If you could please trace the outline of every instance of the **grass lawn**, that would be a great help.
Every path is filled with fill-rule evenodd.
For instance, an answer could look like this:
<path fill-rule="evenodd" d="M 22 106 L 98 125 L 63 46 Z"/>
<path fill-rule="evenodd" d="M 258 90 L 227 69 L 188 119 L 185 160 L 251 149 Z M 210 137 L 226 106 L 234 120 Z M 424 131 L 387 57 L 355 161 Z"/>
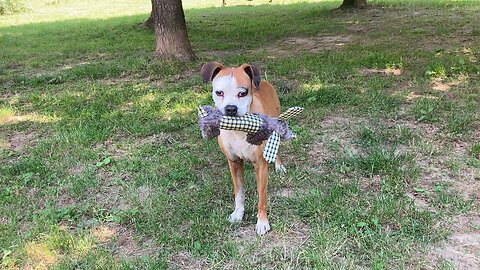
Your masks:
<path fill-rule="evenodd" d="M 153 60 L 154 34 L 140 25 L 149 16 L 149 1 L 61 1 L 29 0 L 27 14 L 0 15 L 0 269 L 259 269 L 480 269 L 480 48 L 480 1 L 369 0 L 370 7 L 356 11 L 333 10 L 342 1 L 313 1 L 305 4 L 291 1 L 227 1 L 228 7 L 215 7 L 220 1 L 184 1 L 190 40 L 199 60 L 193 63 Z M 303 115 L 289 123 L 299 138 L 283 145 L 281 151 L 288 171 L 285 175 L 271 173 L 269 181 L 269 218 L 272 231 L 260 238 L 255 233 L 257 195 L 252 164 L 246 166 L 246 212 L 242 224 L 228 224 L 227 217 L 234 207 L 233 194 L 227 163 L 214 140 L 202 140 L 197 125 L 196 106 L 211 104 L 210 86 L 202 83 L 198 67 L 209 60 L 232 66 L 250 62 L 259 65 L 265 78 L 277 88 L 283 107 L 305 106 Z"/>

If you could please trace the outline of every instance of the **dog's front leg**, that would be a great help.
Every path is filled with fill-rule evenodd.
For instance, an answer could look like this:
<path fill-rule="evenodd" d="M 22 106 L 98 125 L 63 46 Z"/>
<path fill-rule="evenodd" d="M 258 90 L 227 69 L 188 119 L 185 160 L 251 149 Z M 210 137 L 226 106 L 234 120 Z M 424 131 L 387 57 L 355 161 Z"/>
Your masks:
<path fill-rule="evenodd" d="M 270 230 L 270 227 L 267 216 L 267 196 L 268 174 L 268 163 L 263 159 L 260 161 L 254 162 L 254 166 L 257 183 L 258 195 L 258 209 L 257 218 L 256 231 L 258 235 L 263 235 Z"/>
<path fill-rule="evenodd" d="M 244 199 L 245 201 L 243 185 L 244 175 L 244 163 L 242 159 L 237 159 L 236 161 L 228 160 L 228 161 L 234 187 L 235 205 L 235 210 L 230 214 L 229 221 L 232 222 L 239 222 L 242 220 L 244 212 Z"/>

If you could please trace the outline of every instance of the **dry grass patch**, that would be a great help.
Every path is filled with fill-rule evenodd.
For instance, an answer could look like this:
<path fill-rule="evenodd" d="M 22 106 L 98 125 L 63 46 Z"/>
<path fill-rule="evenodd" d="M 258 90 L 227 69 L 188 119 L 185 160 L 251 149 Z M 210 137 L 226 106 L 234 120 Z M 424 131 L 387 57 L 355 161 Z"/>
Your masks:
<path fill-rule="evenodd" d="M 37 140 L 37 134 L 33 132 L 30 132 L 22 131 L 17 133 L 16 133 L 9 138 L 7 146 L 8 144 L 10 148 L 10 149 L 14 151 L 20 151 L 27 146 L 32 146 Z"/>
<path fill-rule="evenodd" d="M 56 264 L 61 259 L 59 254 L 55 250 L 51 248 L 45 243 L 40 243 L 30 242 L 25 245 L 25 251 L 27 259 L 27 263 L 23 268 L 28 270 L 31 269 L 39 270 L 48 269 Z"/>
<path fill-rule="evenodd" d="M 308 225 L 300 221 L 295 221 L 283 228 L 279 228 L 270 232 L 262 237 L 258 237 L 255 231 L 255 225 L 242 226 L 235 230 L 233 235 L 234 241 L 239 248 L 239 258 L 246 261 L 250 265 L 268 267 L 272 266 L 268 264 L 264 265 L 265 261 L 278 256 L 280 260 L 288 262 L 292 265 L 298 265 L 299 256 L 299 252 L 307 245 L 310 238 L 310 229 Z M 231 263 L 235 266 L 235 261 Z"/>
<path fill-rule="evenodd" d="M 168 268 L 171 269 L 189 269 L 193 270 L 200 269 L 213 269 L 205 258 L 196 258 L 189 253 L 190 252 L 183 251 L 171 256 L 168 260 Z"/>
<path fill-rule="evenodd" d="M 435 245 L 429 255 L 430 259 L 429 266 L 432 270 L 443 260 L 445 260 L 451 264 L 454 268 L 459 270 L 480 269 L 480 215 L 473 215 L 471 216 L 457 216 L 448 222 L 452 227 L 453 233 L 443 242 Z"/>
<path fill-rule="evenodd" d="M 319 124 L 319 128 L 315 136 L 316 138 L 309 147 L 311 149 L 308 153 L 311 164 L 319 173 L 323 172 L 323 165 L 327 162 L 337 157 L 340 153 L 347 154 L 349 153 L 354 154 L 359 154 L 362 150 L 354 141 L 356 134 L 362 125 L 363 126 L 368 125 L 369 121 L 365 118 L 350 116 L 344 112 L 338 111 L 323 119 Z"/>
<path fill-rule="evenodd" d="M 122 210 L 126 210 L 130 208 L 130 205 L 127 200 L 128 196 L 125 187 L 113 182 L 113 173 L 109 171 L 99 168 L 97 171 L 97 177 L 101 184 L 97 187 L 92 189 L 88 194 L 91 194 L 91 197 L 101 209 L 106 209 L 110 210 L 115 209 Z"/>
<path fill-rule="evenodd" d="M 134 230 L 125 226 L 114 223 L 108 223 L 91 228 L 90 234 L 100 243 L 103 244 L 111 245 L 114 252 L 114 256 L 129 259 L 147 256 L 153 256 L 158 251 L 159 247 L 155 245 L 152 238 L 141 239 L 140 237 L 136 237 L 136 234 Z"/>
<path fill-rule="evenodd" d="M 402 74 L 402 70 L 399 68 L 389 68 L 381 69 L 369 68 L 371 69 L 365 68 L 361 68 L 363 69 L 359 69 L 358 72 L 359 74 L 364 76 L 369 75 L 391 75 L 398 76 Z"/>

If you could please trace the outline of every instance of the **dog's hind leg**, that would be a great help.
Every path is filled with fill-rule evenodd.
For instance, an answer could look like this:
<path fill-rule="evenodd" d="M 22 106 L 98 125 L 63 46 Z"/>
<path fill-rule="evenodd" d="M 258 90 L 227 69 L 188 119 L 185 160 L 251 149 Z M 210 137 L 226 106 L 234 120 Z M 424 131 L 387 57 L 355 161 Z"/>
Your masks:
<path fill-rule="evenodd" d="M 229 219 L 230 222 L 239 222 L 242 220 L 244 212 L 244 199 L 245 201 L 243 185 L 244 177 L 244 163 L 242 159 L 237 159 L 236 161 L 228 160 L 228 161 L 234 187 L 235 205 L 235 210 L 230 214 Z"/>
<path fill-rule="evenodd" d="M 286 171 L 287 171 L 285 167 L 282 163 L 280 156 L 277 153 L 277 157 L 275 161 L 275 172 L 278 173 L 286 173 Z"/>

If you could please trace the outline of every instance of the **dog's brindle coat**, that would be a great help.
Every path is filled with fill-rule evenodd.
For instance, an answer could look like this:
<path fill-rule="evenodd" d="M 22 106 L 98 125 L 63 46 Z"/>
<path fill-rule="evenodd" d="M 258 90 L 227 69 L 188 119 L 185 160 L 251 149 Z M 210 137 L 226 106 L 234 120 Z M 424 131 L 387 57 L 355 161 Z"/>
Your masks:
<path fill-rule="evenodd" d="M 212 96 L 216 106 L 222 113 L 231 116 L 242 116 L 247 112 L 264 114 L 276 118 L 280 113 L 280 103 L 274 87 L 266 81 L 261 80 L 259 71 L 254 65 L 244 64 L 236 68 L 225 68 L 222 64 L 215 62 L 209 62 L 202 66 L 202 77 L 205 82 L 212 82 L 213 89 Z M 241 131 L 235 131 L 221 130 L 218 139 L 219 145 L 223 153 L 227 157 L 234 187 L 235 203 L 235 210 L 229 217 L 230 222 L 242 221 L 244 211 L 244 192 L 243 188 L 244 174 L 244 160 L 253 162 L 257 182 L 258 196 L 258 209 L 256 229 L 257 234 L 262 235 L 269 231 L 270 227 L 267 216 L 267 199 L 268 165 L 263 156 L 264 143 L 258 146 L 250 144 L 246 141 L 246 133 Z M 276 170 L 286 171 L 278 157 L 275 163 Z"/>

